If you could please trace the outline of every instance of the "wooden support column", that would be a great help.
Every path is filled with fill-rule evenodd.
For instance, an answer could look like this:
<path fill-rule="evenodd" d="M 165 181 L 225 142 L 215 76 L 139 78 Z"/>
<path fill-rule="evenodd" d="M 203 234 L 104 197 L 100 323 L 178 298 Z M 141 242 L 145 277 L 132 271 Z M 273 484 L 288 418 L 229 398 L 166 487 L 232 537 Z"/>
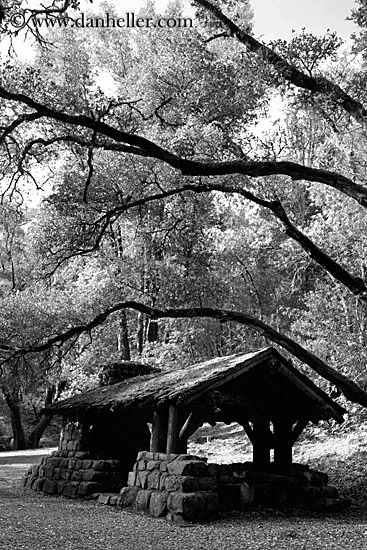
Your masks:
<path fill-rule="evenodd" d="M 287 473 L 291 471 L 292 461 L 292 450 L 293 442 L 292 423 L 290 420 L 282 418 L 273 421 L 274 427 L 274 463 L 277 470 L 281 473 Z"/>
<path fill-rule="evenodd" d="M 89 438 L 90 424 L 90 420 L 87 415 L 84 415 L 80 420 L 81 425 L 80 432 L 80 449 L 78 450 L 84 451 L 88 451 L 89 449 Z"/>
<path fill-rule="evenodd" d="M 302 419 L 304 420 L 299 420 L 295 426 L 293 427 L 292 436 L 292 443 L 294 446 L 294 444 L 297 440 L 303 431 L 305 429 L 309 422 L 309 420 L 308 420 Z"/>
<path fill-rule="evenodd" d="M 270 441 L 270 422 L 266 423 L 268 427 L 267 430 L 264 421 L 257 420 L 253 419 L 253 428 L 252 432 L 253 442 L 253 461 L 254 465 L 260 468 L 266 468 L 270 463 L 270 450 L 271 446 Z"/>
<path fill-rule="evenodd" d="M 180 431 L 179 412 L 177 406 L 173 404 L 170 404 L 168 412 L 168 419 L 167 440 L 166 453 L 168 454 L 177 453 L 181 452 L 179 436 Z"/>
<path fill-rule="evenodd" d="M 179 437 L 188 439 L 195 431 L 203 425 L 203 424 L 213 413 L 212 409 L 202 408 L 204 409 L 198 409 L 194 410 L 189 414 L 182 427 L 180 431 Z"/>
<path fill-rule="evenodd" d="M 238 421 L 240 425 L 242 425 L 243 428 L 251 443 L 252 445 L 254 440 L 254 435 L 253 430 L 250 425 L 248 421 L 244 419 Z"/>
<path fill-rule="evenodd" d="M 152 428 L 150 442 L 150 452 L 158 452 L 165 453 L 166 451 L 167 441 L 168 409 L 162 409 L 154 411 L 152 421 Z"/>
<path fill-rule="evenodd" d="M 187 454 L 187 449 L 188 441 L 186 437 L 184 437 L 179 439 L 179 453 L 182 454 Z"/>

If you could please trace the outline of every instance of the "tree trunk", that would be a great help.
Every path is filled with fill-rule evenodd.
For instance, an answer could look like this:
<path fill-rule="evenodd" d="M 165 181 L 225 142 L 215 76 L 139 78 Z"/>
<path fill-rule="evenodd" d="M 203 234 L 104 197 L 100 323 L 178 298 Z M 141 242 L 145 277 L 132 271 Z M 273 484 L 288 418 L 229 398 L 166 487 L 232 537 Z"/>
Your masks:
<path fill-rule="evenodd" d="M 41 415 L 37 424 L 33 429 L 29 435 L 27 439 L 27 447 L 33 449 L 38 448 L 40 440 L 46 429 L 49 425 L 52 419 L 52 415 Z"/>
<path fill-rule="evenodd" d="M 120 312 L 119 321 L 119 327 L 117 339 L 117 344 L 118 350 L 121 354 L 121 359 L 127 361 L 131 360 L 130 348 L 128 334 L 128 327 L 126 313 L 124 310 Z"/>
<path fill-rule="evenodd" d="M 154 320 L 150 319 L 148 325 L 147 334 L 147 338 L 148 342 L 156 342 L 158 339 L 158 324 L 156 320 Z"/>
<path fill-rule="evenodd" d="M 6 389 L 2 388 L 3 393 L 7 404 L 9 408 L 11 424 L 12 428 L 13 436 L 13 442 L 12 446 L 14 450 L 23 450 L 27 448 L 27 444 L 24 432 L 21 415 L 20 407 L 20 403 L 17 390 L 10 392 Z"/>
<path fill-rule="evenodd" d="M 46 415 L 44 414 L 38 415 L 36 410 L 35 412 L 37 419 L 37 423 L 27 438 L 27 444 L 28 448 L 35 449 L 39 447 L 40 440 L 46 429 L 49 425 L 52 419 L 52 415 Z M 47 407 L 57 400 L 64 389 L 65 389 L 66 383 L 65 379 L 56 385 L 52 385 L 47 388 L 45 400 L 44 407 Z"/>
<path fill-rule="evenodd" d="M 142 313 L 138 313 L 138 326 L 136 338 L 137 338 L 136 343 L 138 354 L 141 355 L 143 351 L 144 343 L 144 319 Z"/>

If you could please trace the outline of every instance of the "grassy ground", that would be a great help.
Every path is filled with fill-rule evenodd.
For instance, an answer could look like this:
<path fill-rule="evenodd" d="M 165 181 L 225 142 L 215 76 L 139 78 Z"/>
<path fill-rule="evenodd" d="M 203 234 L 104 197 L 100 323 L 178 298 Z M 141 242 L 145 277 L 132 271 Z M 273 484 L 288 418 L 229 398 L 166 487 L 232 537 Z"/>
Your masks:
<path fill-rule="evenodd" d="M 106 550 L 148 550 L 158 548 L 162 550 L 265 550 L 269 548 L 303 550 L 310 548 L 314 550 L 359 550 L 367 548 L 367 466 L 367 425 L 363 425 L 351 431 L 340 431 L 331 435 L 321 431 L 318 435 L 304 439 L 295 447 L 295 460 L 328 472 L 331 479 L 330 483 L 338 487 L 344 495 L 354 498 L 353 507 L 341 513 L 328 515 L 290 510 L 279 511 L 271 509 L 221 515 L 217 521 L 204 525 L 197 525 L 187 528 L 179 528 L 168 524 L 163 520 L 155 520 L 115 509 L 92 502 L 76 501 L 25 491 L 18 486 L 17 481 L 28 464 L 38 462 L 43 453 L 49 454 L 49 450 L 18 453 L 0 453 L 0 476 L 5 480 L 0 486 L 0 550 L 53 550 L 60 547 L 64 550 L 89 550 L 99 548 Z M 199 440 L 191 444 L 190 451 L 202 454 L 209 451 L 209 460 L 220 462 L 233 462 L 249 459 L 250 448 L 245 442 L 241 428 L 230 425 L 214 432 L 206 428 L 198 434 Z"/>

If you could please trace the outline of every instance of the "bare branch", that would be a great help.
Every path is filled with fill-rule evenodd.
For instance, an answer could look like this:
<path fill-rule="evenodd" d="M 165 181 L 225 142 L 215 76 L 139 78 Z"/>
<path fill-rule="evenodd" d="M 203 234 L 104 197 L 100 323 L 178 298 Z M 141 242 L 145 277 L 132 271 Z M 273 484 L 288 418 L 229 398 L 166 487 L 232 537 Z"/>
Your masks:
<path fill-rule="evenodd" d="M 338 281 L 346 287 L 356 296 L 363 301 L 367 301 L 367 287 L 363 279 L 350 273 L 336 261 L 323 251 L 290 221 L 280 201 L 269 201 L 256 196 L 251 192 L 240 187 L 217 183 L 196 184 L 189 183 L 179 187 L 166 190 L 134 200 L 130 197 L 126 197 L 123 204 L 112 209 L 105 213 L 93 222 L 94 226 L 93 235 L 94 241 L 90 246 L 71 250 L 66 256 L 56 258 L 57 264 L 48 275 L 53 274 L 61 265 L 72 257 L 90 254 L 98 249 L 105 233 L 113 222 L 117 220 L 122 214 L 129 210 L 140 207 L 149 203 L 167 199 L 167 198 L 187 192 L 204 193 L 215 191 L 227 194 L 236 194 L 258 205 L 271 211 L 283 226 L 287 235 L 299 244 L 308 255 Z"/>
<path fill-rule="evenodd" d="M 104 217 L 107 220 L 115 219 L 124 212 L 132 208 L 135 208 L 147 203 L 165 199 L 172 196 L 186 192 L 202 193 L 207 192 L 216 191 L 228 194 L 237 194 L 254 203 L 271 211 L 282 224 L 285 229 L 286 234 L 300 245 L 311 258 L 321 266 L 337 280 L 345 286 L 355 295 L 363 300 L 367 300 L 367 287 L 362 278 L 354 276 L 324 252 L 295 226 L 289 219 L 282 205 L 279 201 L 269 201 L 258 197 L 249 191 L 243 189 L 238 186 L 233 186 L 217 183 L 209 183 L 198 185 L 190 183 L 178 188 L 171 189 L 160 193 L 142 198 L 134 201 L 132 200 L 121 206 L 119 206 L 108 212 Z M 93 247 L 94 248 L 85 250 L 80 254 L 86 254 L 97 248 Z M 98 245 L 103 235 L 99 234 Z M 108 228 L 104 223 L 103 228 Z"/>
<path fill-rule="evenodd" d="M 32 147 L 39 144 L 45 147 L 58 143 L 72 143 L 85 147 L 90 147 L 90 141 L 73 135 L 66 135 L 64 136 L 57 136 L 53 138 L 46 139 L 42 138 L 36 138 L 29 141 L 23 148 L 20 162 L 22 163 L 27 155 L 31 152 Z M 131 154 L 138 156 L 147 156 L 145 152 L 138 148 L 112 142 L 94 141 L 94 147 L 108 151 L 113 151 Z"/>
<path fill-rule="evenodd" d="M 214 318 L 224 322 L 233 322 L 250 327 L 292 354 L 321 376 L 337 386 L 349 400 L 367 407 L 367 392 L 341 373 L 331 367 L 312 353 L 308 351 L 295 341 L 277 331 L 262 321 L 248 314 L 240 312 L 206 307 L 202 308 L 168 309 L 161 309 L 153 307 L 134 301 L 125 301 L 113 305 L 85 324 L 77 325 L 63 332 L 49 338 L 40 343 L 20 348 L 2 345 L 0 343 L 0 350 L 13 353 L 13 357 L 23 356 L 29 353 L 38 353 L 44 351 L 57 344 L 64 343 L 80 334 L 89 332 L 106 321 L 109 316 L 118 311 L 132 309 L 148 316 L 153 319 L 172 318 Z"/>
<path fill-rule="evenodd" d="M 12 133 L 16 128 L 25 122 L 28 122 L 36 120 L 40 118 L 41 116 L 37 113 L 32 113 L 28 114 L 23 114 L 13 121 L 9 126 L 0 128 L 4 130 L 2 134 L 0 134 L 0 144 L 4 141 L 6 137 Z"/>
<path fill-rule="evenodd" d="M 211 12 L 220 21 L 225 25 L 231 35 L 244 45 L 250 51 L 258 54 L 268 63 L 273 66 L 278 73 L 286 80 L 298 87 L 309 91 L 331 97 L 335 101 L 358 122 L 365 125 L 367 120 L 367 109 L 358 101 L 353 98 L 336 84 L 323 77 L 313 77 L 306 74 L 296 68 L 271 49 L 258 41 L 239 27 L 222 12 L 219 7 L 213 5 L 207 0 L 195 0 L 196 3 Z"/>
<path fill-rule="evenodd" d="M 117 145 L 114 150 L 120 150 L 118 144 L 123 144 L 121 151 L 158 159 L 179 170 L 186 176 L 213 176 L 218 175 L 241 174 L 256 178 L 272 175 L 285 175 L 291 177 L 293 181 L 303 180 L 321 183 L 338 190 L 354 199 L 365 208 L 367 208 L 367 189 L 342 175 L 331 171 L 304 166 L 293 162 L 283 161 L 275 162 L 238 160 L 223 162 L 201 162 L 182 158 L 147 139 L 138 135 L 126 133 L 103 122 L 84 115 L 71 115 L 48 107 L 24 95 L 10 92 L 0 86 L 0 97 L 22 103 L 36 110 L 40 116 L 44 116 L 75 126 L 79 126 L 93 130 L 97 134 L 101 134 L 115 141 Z M 112 149 L 110 145 L 101 145 L 101 147 Z M 126 145 L 134 148 L 126 151 Z M 86 146 L 90 146 L 87 141 Z"/>
<path fill-rule="evenodd" d="M 48 5 L 41 3 L 39 8 L 35 9 L 29 8 L 24 8 L 21 6 L 22 2 L 14 1 L 8 2 L 6 7 L 3 9 L 2 22 L 2 32 L 10 37 L 11 42 L 9 49 L 10 56 L 14 49 L 12 41 L 13 36 L 18 36 L 21 30 L 25 30 L 25 38 L 30 33 L 41 46 L 46 47 L 52 44 L 41 34 L 40 26 L 36 24 L 37 17 L 42 16 L 51 19 L 63 17 L 67 17 L 67 10 L 70 8 L 75 8 L 78 4 L 77 0 L 51 0 Z"/>

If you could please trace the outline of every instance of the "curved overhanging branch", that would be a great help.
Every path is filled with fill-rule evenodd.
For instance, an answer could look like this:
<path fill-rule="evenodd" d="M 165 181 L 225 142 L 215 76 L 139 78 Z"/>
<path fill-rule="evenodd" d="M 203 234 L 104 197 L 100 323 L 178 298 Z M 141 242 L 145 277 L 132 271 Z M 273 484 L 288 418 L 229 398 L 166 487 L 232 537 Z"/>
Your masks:
<path fill-rule="evenodd" d="M 66 135 L 62 136 L 57 136 L 49 139 L 41 138 L 36 138 L 27 142 L 22 151 L 19 165 L 25 160 L 27 155 L 31 152 L 32 147 L 36 145 L 41 145 L 45 147 L 58 143 L 65 143 L 77 145 L 88 148 L 88 141 L 79 137 L 70 135 Z M 95 142 L 93 147 L 109 151 L 113 151 L 147 157 L 147 156 L 141 149 L 134 147 L 112 142 L 110 143 L 103 143 Z"/>
<path fill-rule="evenodd" d="M 313 260 L 321 266 L 336 279 L 362 300 L 367 300 L 367 287 L 364 281 L 361 277 L 357 277 L 353 275 L 337 262 L 324 252 L 295 226 L 289 219 L 282 205 L 279 201 L 272 201 L 268 207 L 281 222 L 285 229 L 285 233 L 299 244 Z"/>
<path fill-rule="evenodd" d="M 149 306 L 136 301 L 125 301 L 114 304 L 87 323 L 74 326 L 65 331 L 46 339 L 42 342 L 25 347 L 19 347 L 0 344 L 0 350 L 15 356 L 22 356 L 29 353 L 38 353 L 46 350 L 55 345 L 60 345 L 83 333 L 87 333 L 99 326 L 113 313 L 127 309 L 138 311 L 154 319 L 171 318 L 181 319 L 208 318 L 218 319 L 222 322 L 233 322 L 250 327 L 271 341 L 289 352 L 295 357 L 307 365 L 315 372 L 335 385 L 342 391 L 346 398 L 367 408 L 367 393 L 354 382 L 344 375 L 331 367 L 315 355 L 293 340 L 274 329 L 269 325 L 251 315 L 240 312 L 208 307 L 200 308 L 173 308 L 161 309 Z"/>
<path fill-rule="evenodd" d="M 71 115 L 45 106 L 22 94 L 15 94 L 0 87 L 0 96 L 10 100 L 20 102 L 36 110 L 39 116 L 50 118 L 74 126 L 88 128 L 96 134 L 102 135 L 113 140 L 113 143 L 100 143 L 96 140 L 96 147 L 157 159 L 179 170 L 185 176 L 211 176 L 241 174 L 255 178 L 276 175 L 283 175 L 288 176 L 294 181 L 303 180 L 323 184 L 333 188 L 354 199 L 363 207 L 367 209 L 367 189 L 363 186 L 356 183 L 351 179 L 332 171 L 309 167 L 297 163 L 286 161 L 258 161 L 236 160 L 223 162 L 203 161 L 196 161 L 183 158 L 138 135 L 124 132 L 106 123 L 84 115 Z M 47 140 L 38 139 L 26 145 L 26 152 L 30 150 L 32 143 L 37 144 L 49 145 L 58 141 L 73 142 L 89 147 L 89 142 L 81 139 L 68 136 L 61 136 Z"/>
<path fill-rule="evenodd" d="M 38 102 L 26 95 L 12 92 L 0 86 L 0 97 L 23 104 L 36 111 L 36 117 L 46 117 L 71 125 L 90 129 L 96 134 L 104 135 L 120 145 L 121 151 L 158 159 L 181 171 L 184 176 L 213 176 L 240 173 L 254 178 L 273 175 L 285 175 L 291 177 L 293 181 L 304 180 L 321 183 L 330 186 L 351 197 L 364 207 L 367 207 L 367 189 L 348 178 L 337 173 L 325 170 L 307 167 L 299 164 L 285 161 L 276 162 L 248 161 L 209 162 L 188 160 L 177 155 L 143 137 L 122 131 L 104 122 L 85 115 L 72 115 L 52 108 Z M 343 108 L 357 120 L 364 123 L 367 117 L 367 111 L 361 103 L 351 97 L 337 85 L 322 77 L 315 78 L 304 73 L 293 66 L 275 52 L 242 30 L 217 7 L 212 5 L 208 0 L 195 0 L 198 4 L 211 12 L 228 28 L 229 32 L 250 50 L 259 54 L 291 83 L 298 87 L 317 93 L 333 97 Z M 119 148 L 112 144 L 100 145 L 107 149 L 119 150 Z"/>
<path fill-rule="evenodd" d="M 97 250 L 109 225 L 117 220 L 121 215 L 129 210 L 140 207 L 149 203 L 163 200 L 187 192 L 199 193 L 220 192 L 226 194 L 236 194 L 258 205 L 271 211 L 282 224 L 287 235 L 301 246 L 306 253 L 319 265 L 356 296 L 363 301 L 367 300 L 367 286 L 361 277 L 355 276 L 322 250 L 290 221 L 280 201 L 269 201 L 256 196 L 251 192 L 236 186 L 210 182 L 203 184 L 195 184 L 191 183 L 175 188 L 167 189 L 155 194 L 139 198 L 134 200 L 131 196 L 127 196 L 124 203 L 108 211 L 95 220 L 95 234 L 94 241 L 90 246 L 72 251 L 66 255 L 57 258 L 57 264 L 49 274 L 53 274 L 58 267 L 64 262 L 75 256 L 81 256 L 89 254 Z"/>
<path fill-rule="evenodd" d="M 8 135 L 9 135 L 17 128 L 25 122 L 29 122 L 34 121 L 41 117 L 41 115 L 40 115 L 36 112 L 37 113 L 22 114 L 11 123 L 8 126 L 0 127 L 0 129 L 4 131 L 0 134 L 0 144 L 5 140 Z"/>
<path fill-rule="evenodd" d="M 353 98 L 339 86 L 324 77 L 313 77 L 304 73 L 289 63 L 272 49 L 261 43 L 243 30 L 224 14 L 219 7 L 213 5 L 207 0 L 195 0 L 195 3 L 212 13 L 228 29 L 229 35 L 234 37 L 250 51 L 260 55 L 268 64 L 272 65 L 275 69 L 283 78 L 297 87 L 316 93 L 329 96 L 334 100 L 348 113 L 358 122 L 365 125 L 367 120 L 367 109 L 358 101 Z"/>
<path fill-rule="evenodd" d="M 206 193 L 214 191 L 229 194 L 236 194 L 258 205 L 271 211 L 284 227 L 286 233 L 292 240 L 296 241 L 311 258 L 337 280 L 362 300 L 367 300 L 367 287 L 364 281 L 361 277 L 355 276 L 348 271 L 340 264 L 323 251 L 310 239 L 297 228 L 289 219 L 280 201 L 270 201 L 258 197 L 248 190 L 243 189 L 238 186 L 231 186 L 226 184 L 214 183 L 209 182 L 205 184 L 187 184 L 180 187 L 166 190 L 159 193 L 134 200 L 127 196 L 125 203 L 109 211 L 95 222 L 102 228 L 99 233 L 93 246 L 76 252 L 75 255 L 84 255 L 94 251 L 99 245 L 103 236 L 103 233 L 108 226 L 111 220 L 114 221 L 122 214 L 128 210 L 141 206 L 147 203 L 166 199 L 173 196 L 187 192 L 200 193 Z"/>

